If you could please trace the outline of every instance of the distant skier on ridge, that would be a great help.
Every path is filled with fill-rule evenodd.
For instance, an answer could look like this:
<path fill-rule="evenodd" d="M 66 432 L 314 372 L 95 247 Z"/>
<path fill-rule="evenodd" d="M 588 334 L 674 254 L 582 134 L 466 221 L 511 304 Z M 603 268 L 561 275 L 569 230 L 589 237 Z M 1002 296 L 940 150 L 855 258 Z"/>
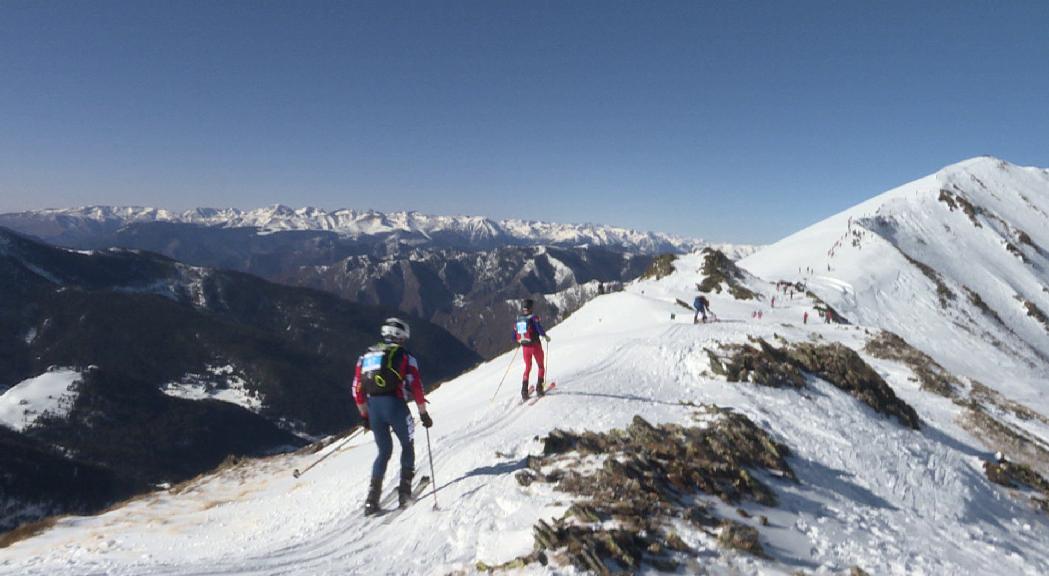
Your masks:
<path fill-rule="evenodd" d="M 522 399 L 527 400 L 529 396 L 529 381 L 533 358 L 536 362 L 538 373 L 536 391 L 539 396 L 544 396 L 545 362 L 543 348 L 539 339 L 542 338 L 549 342 L 550 338 L 546 333 L 538 316 L 533 313 L 534 301 L 530 299 L 525 299 L 522 304 L 521 314 L 516 318 L 514 333 L 515 342 L 521 346 L 522 354 L 525 364 L 521 391 Z"/>
<path fill-rule="evenodd" d="M 410 338 L 410 328 L 407 322 L 398 318 L 387 318 L 381 328 L 382 342 L 373 346 L 358 359 L 352 387 L 355 401 L 365 427 L 371 429 L 374 435 L 378 453 L 373 463 L 371 482 L 365 504 L 365 515 L 379 512 L 379 500 L 384 476 L 393 449 L 391 429 L 401 445 L 400 469 L 400 483 L 398 487 L 399 505 L 403 508 L 410 503 L 414 470 L 414 421 L 407 404 L 409 392 L 417 405 L 423 425 L 428 428 L 434 423 L 427 412 L 423 387 L 417 361 L 403 345 Z"/>
<path fill-rule="evenodd" d="M 709 308 L 709 302 L 704 295 L 700 294 L 694 300 L 693 305 L 695 312 L 693 322 L 695 324 L 699 323 L 701 315 L 702 322 L 706 323 L 708 318 L 706 313 Z"/>

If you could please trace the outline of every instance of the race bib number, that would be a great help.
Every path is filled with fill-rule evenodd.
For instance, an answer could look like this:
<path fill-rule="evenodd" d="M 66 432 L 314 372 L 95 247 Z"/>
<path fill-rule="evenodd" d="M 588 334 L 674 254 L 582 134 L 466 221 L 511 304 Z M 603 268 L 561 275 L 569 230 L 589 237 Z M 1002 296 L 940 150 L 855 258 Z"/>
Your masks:
<path fill-rule="evenodd" d="M 528 336 L 528 321 L 518 321 L 516 324 L 516 331 L 520 338 L 525 338 Z"/>
<path fill-rule="evenodd" d="M 381 352 L 374 352 L 364 355 L 362 362 L 362 372 L 369 372 L 381 370 L 384 354 Z"/>

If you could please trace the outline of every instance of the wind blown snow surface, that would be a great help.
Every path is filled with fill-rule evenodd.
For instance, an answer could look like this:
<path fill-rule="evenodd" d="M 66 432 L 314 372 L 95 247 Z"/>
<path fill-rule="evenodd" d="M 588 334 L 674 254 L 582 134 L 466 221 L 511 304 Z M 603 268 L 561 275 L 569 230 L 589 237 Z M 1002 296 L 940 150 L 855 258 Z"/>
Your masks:
<path fill-rule="evenodd" d="M 724 295 L 711 295 L 711 303 L 721 322 L 697 325 L 675 299 L 692 301 L 702 256 L 690 255 L 676 260 L 677 272 L 660 280 L 645 280 L 593 300 L 551 331 L 547 359 L 556 390 L 533 406 L 522 405 L 517 391 L 521 357 L 509 352 L 442 386 L 431 397 L 435 425 L 428 436 L 416 429 L 418 472 L 431 474 L 425 451 L 432 444 L 437 489 L 400 515 L 366 519 L 361 512 L 375 447 L 370 436 L 360 435 L 313 455 L 290 454 L 244 463 L 132 501 L 96 517 L 60 519 L 52 529 L 3 550 L 0 574 L 426 574 L 473 573 L 476 562 L 501 563 L 532 550 L 534 523 L 564 513 L 570 498 L 541 482 L 524 488 L 513 479 L 531 454 L 542 452 L 538 438 L 557 428 L 602 431 L 626 426 L 637 413 L 653 423 L 692 423 L 691 410 L 680 401 L 712 403 L 741 412 L 793 450 L 789 461 L 800 481 L 767 480 L 781 502 L 775 509 L 746 503 L 751 519 L 724 512 L 758 529 L 769 559 L 721 551 L 711 536 L 681 525 L 680 536 L 698 552 L 703 569 L 714 574 L 789 574 L 797 570 L 836 575 L 856 565 L 874 574 L 1049 574 L 1049 522 L 1025 501 L 986 481 L 980 465 L 990 455 L 953 421 L 958 407 L 946 399 L 920 390 L 908 367 L 866 357 L 901 398 L 916 409 L 925 424 L 915 431 L 875 412 L 837 388 L 818 380 L 802 391 L 733 383 L 711 376 L 705 348 L 754 338 L 841 342 L 858 350 L 868 335 L 863 327 L 828 324 L 799 325 L 800 315 L 812 302 L 788 301 L 772 309 L 760 301 L 737 302 Z M 572 567 L 529 565 L 517 573 L 577 573 Z M 297 480 L 291 473 L 330 453 L 329 457 Z M 387 474 L 387 490 L 398 470 L 396 455 Z M 504 386 L 492 398 L 508 365 L 512 368 Z M 757 514 L 768 516 L 769 526 L 758 526 Z M 751 319 L 757 309 L 765 311 L 762 320 Z M 771 296 L 769 286 L 752 286 Z"/>
<path fill-rule="evenodd" d="M 54 369 L 38 376 L 23 381 L 4 392 L 0 397 L 0 424 L 20 432 L 31 426 L 45 413 L 57 417 L 65 416 L 76 400 L 75 384 L 81 379 L 81 373 L 71 369 Z"/>

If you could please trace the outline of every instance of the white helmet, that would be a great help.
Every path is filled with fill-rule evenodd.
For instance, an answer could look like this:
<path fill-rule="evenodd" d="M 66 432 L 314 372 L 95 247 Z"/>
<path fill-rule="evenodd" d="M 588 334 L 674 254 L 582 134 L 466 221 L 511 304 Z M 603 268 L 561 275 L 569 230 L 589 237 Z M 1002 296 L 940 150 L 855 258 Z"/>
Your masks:
<path fill-rule="evenodd" d="M 394 316 L 385 320 L 381 328 L 381 336 L 385 341 L 406 342 L 410 337 L 410 328 L 407 322 Z"/>

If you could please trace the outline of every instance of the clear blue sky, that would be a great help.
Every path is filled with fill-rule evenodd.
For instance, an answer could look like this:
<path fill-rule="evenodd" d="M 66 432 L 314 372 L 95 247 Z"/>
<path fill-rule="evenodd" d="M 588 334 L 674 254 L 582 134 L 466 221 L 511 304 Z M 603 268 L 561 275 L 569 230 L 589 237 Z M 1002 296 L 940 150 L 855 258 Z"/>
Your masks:
<path fill-rule="evenodd" d="M 133 204 L 166 207 L 304 205 L 605 223 L 727 241 L 768 242 L 903 182 L 974 155 L 991 154 L 1022 165 L 1049 165 L 1049 1 L 535 2 L 149 2 L 2 0 L 0 4 L 0 212 L 91 204 Z"/>

